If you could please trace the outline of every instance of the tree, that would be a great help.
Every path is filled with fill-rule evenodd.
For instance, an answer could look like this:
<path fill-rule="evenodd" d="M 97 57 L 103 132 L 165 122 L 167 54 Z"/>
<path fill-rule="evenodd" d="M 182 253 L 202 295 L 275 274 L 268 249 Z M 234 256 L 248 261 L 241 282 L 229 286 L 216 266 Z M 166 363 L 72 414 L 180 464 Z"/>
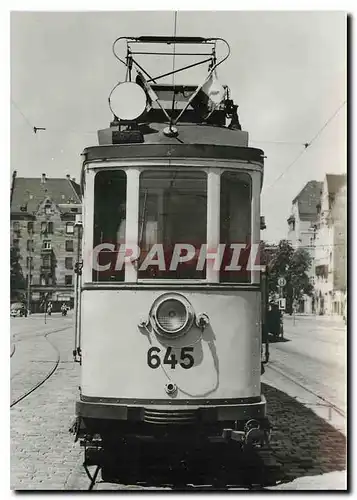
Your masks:
<path fill-rule="evenodd" d="M 24 293 L 21 293 L 21 290 L 25 290 L 25 281 L 22 270 L 19 260 L 20 260 L 19 250 L 14 247 L 10 247 L 10 283 L 11 299 L 18 299 L 22 297 Z"/>
<path fill-rule="evenodd" d="M 291 314 L 294 300 L 298 301 L 301 300 L 304 294 L 312 296 L 313 288 L 311 284 L 307 273 L 311 266 L 312 260 L 309 254 L 305 249 L 299 248 L 295 250 L 287 240 L 281 240 L 277 246 L 272 245 L 264 247 L 264 260 L 267 267 L 269 296 L 279 292 L 278 278 L 281 277 L 285 278 L 286 282 L 283 292 L 286 299 L 286 310 Z"/>

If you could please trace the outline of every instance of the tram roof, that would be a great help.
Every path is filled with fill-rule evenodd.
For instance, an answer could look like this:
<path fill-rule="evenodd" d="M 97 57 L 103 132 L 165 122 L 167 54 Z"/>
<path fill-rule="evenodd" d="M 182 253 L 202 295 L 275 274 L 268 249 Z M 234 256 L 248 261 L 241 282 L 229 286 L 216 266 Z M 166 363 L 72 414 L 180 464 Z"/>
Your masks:
<path fill-rule="evenodd" d="M 227 159 L 249 161 L 264 164 L 264 152 L 260 149 L 248 147 L 248 132 L 210 125 L 192 124 L 176 124 L 178 133 L 177 137 L 169 137 L 163 133 L 168 124 L 160 123 L 151 123 L 138 126 L 142 136 L 140 143 L 128 142 L 113 145 L 113 132 L 118 131 L 117 126 L 98 131 L 99 146 L 92 146 L 84 149 L 85 161 L 93 161 L 123 159 L 128 158 L 132 159 L 147 158 L 199 158 L 223 160 Z"/>

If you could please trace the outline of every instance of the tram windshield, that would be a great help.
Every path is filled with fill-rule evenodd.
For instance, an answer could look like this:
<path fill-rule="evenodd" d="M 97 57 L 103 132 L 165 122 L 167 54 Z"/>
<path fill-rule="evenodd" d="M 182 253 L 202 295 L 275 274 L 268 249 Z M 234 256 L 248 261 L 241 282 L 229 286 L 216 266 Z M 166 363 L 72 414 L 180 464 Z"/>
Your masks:
<path fill-rule="evenodd" d="M 220 282 L 249 282 L 251 277 L 250 271 L 246 270 L 251 250 L 250 246 L 251 240 L 251 177 L 247 174 L 243 172 L 238 172 L 224 171 L 221 176 L 220 215 L 220 240 L 221 244 L 225 244 L 225 248 L 221 267 Z"/>
<path fill-rule="evenodd" d="M 207 225 L 207 175 L 204 171 L 174 170 L 168 171 L 143 171 L 140 176 L 139 229 L 138 237 L 140 252 L 138 278 L 185 279 L 204 279 L 206 272 L 205 265 L 200 270 L 197 265 L 197 259 L 201 246 L 206 243 Z"/>
<path fill-rule="evenodd" d="M 120 281 L 124 281 L 124 269 L 116 269 L 116 262 L 118 245 L 125 243 L 126 210 L 126 186 L 127 182 L 126 173 L 120 170 L 106 170 L 97 173 L 95 177 L 94 226 L 93 244 L 95 248 L 102 248 L 97 257 L 98 261 L 98 265 L 93 267 L 93 281 L 106 281 L 111 280 Z"/>
<path fill-rule="evenodd" d="M 141 171 L 139 182 L 138 235 L 137 239 L 139 254 L 137 265 L 137 275 L 139 279 L 187 279 L 204 280 L 206 276 L 206 257 L 204 247 L 211 253 L 216 249 L 207 249 L 207 225 L 215 221 L 207 221 L 207 173 L 202 170 L 195 170 L 183 169 L 157 169 Z M 125 281 L 125 270 L 119 254 L 125 245 L 127 211 L 127 175 L 125 171 L 115 169 L 99 171 L 95 177 L 94 218 L 93 246 L 96 250 L 93 269 L 93 281 Z M 216 245 L 225 245 L 220 265 L 219 281 L 223 283 L 250 283 L 251 274 L 247 267 L 251 249 L 251 176 L 245 172 L 231 171 L 223 171 L 221 177 L 220 208 L 220 238 Z"/>

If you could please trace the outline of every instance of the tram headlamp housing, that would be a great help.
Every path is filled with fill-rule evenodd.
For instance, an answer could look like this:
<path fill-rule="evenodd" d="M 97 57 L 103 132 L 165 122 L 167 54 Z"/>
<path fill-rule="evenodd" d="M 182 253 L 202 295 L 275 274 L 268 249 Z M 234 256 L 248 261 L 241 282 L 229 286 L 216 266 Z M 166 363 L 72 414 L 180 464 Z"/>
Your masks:
<path fill-rule="evenodd" d="M 185 334 L 192 326 L 194 319 L 194 313 L 191 305 L 185 297 L 179 294 L 166 294 L 155 301 L 150 312 L 150 321 L 153 328 L 158 334 L 166 337 L 175 338 Z"/>

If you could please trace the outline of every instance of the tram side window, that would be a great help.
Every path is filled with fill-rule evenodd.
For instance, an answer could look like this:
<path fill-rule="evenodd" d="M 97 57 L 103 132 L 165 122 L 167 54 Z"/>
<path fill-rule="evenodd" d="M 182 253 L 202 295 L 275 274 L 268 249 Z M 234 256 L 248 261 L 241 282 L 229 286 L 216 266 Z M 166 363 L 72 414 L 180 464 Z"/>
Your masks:
<path fill-rule="evenodd" d="M 94 220 L 94 249 L 99 249 L 98 245 L 102 245 L 100 250 L 93 262 L 93 281 L 124 281 L 124 269 L 116 269 L 117 265 L 117 258 L 120 245 L 125 243 L 126 205 L 126 185 L 127 181 L 125 172 L 120 170 L 105 170 L 97 173 L 95 179 Z M 106 244 L 110 248 L 105 248 Z M 98 266 L 103 266 L 100 270 Z M 109 245 L 114 245 L 114 252 L 112 246 Z"/>
<path fill-rule="evenodd" d="M 139 220 L 139 231 L 138 238 L 140 250 L 140 255 L 138 275 L 139 279 L 151 278 L 170 279 L 204 279 L 206 272 L 204 265 L 202 270 L 197 269 L 197 260 L 201 245 L 206 243 L 207 223 L 207 176 L 204 171 L 174 170 L 169 171 L 144 171 L 140 177 Z M 184 259 L 186 255 L 186 262 L 178 262 L 179 258 Z M 182 245 L 188 245 L 185 249 Z"/>
<path fill-rule="evenodd" d="M 250 271 L 246 269 L 249 257 L 251 237 L 251 177 L 245 173 L 224 171 L 221 176 L 220 229 L 220 242 L 226 245 L 221 268 L 220 279 L 221 282 L 250 282 Z M 237 262 L 238 249 L 235 254 L 232 246 L 243 245 L 243 248 L 240 254 Z M 234 267 L 241 268 L 240 270 L 234 269 Z"/>

